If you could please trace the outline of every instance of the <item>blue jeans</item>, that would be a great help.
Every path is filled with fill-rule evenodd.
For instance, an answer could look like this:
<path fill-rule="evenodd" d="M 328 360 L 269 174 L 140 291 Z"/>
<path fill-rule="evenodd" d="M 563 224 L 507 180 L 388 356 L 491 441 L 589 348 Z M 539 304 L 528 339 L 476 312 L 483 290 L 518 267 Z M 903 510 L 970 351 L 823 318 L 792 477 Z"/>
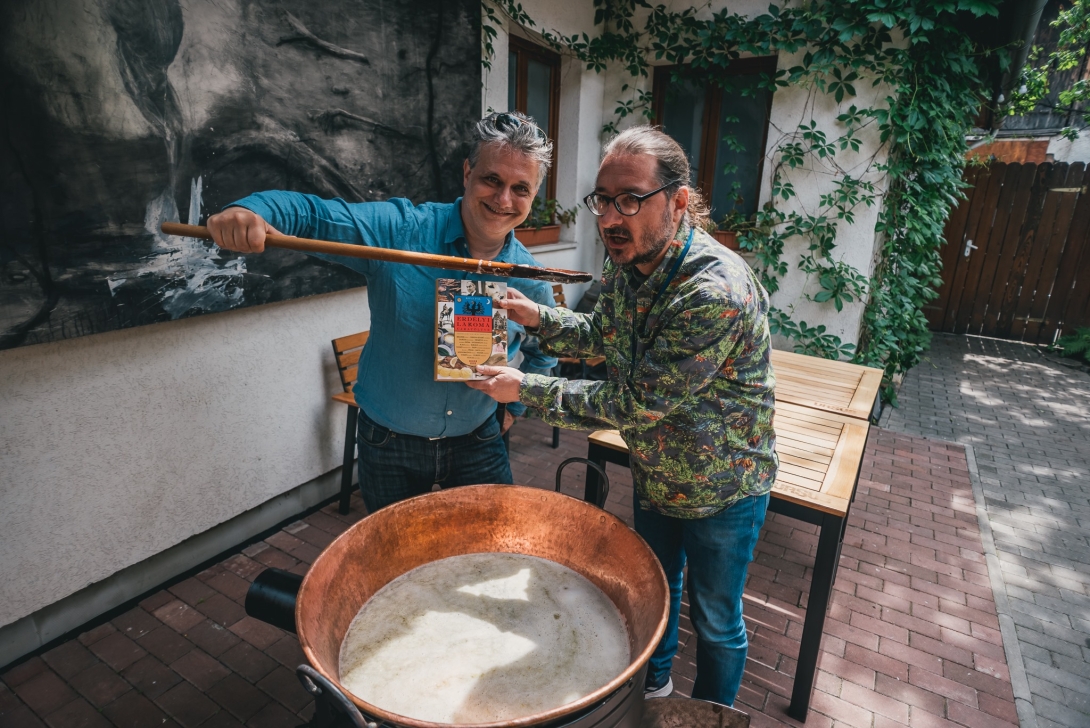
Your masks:
<path fill-rule="evenodd" d="M 490 483 L 509 484 L 513 482 L 508 455 L 501 436 L 501 429 L 496 417 L 491 416 L 473 432 L 460 436 L 433 440 L 394 432 L 375 423 L 360 409 L 357 426 L 358 471 L 361 494 L 369 513 L 396 502 L 429 492 L 437 482 L 443 488 L 471 484 Z"/>
<path fill-rule="evenodd" d="M 663 566 L 670 589 L 670 614 L 665 635 L 650 659 L 648 681 L 656 685 L 665 684 L 678 646 L 678 627 L 684 571 L 687 561 L 690 617 L 697 635 L 697 675 L 692 697 L 733 706 L 744 673 L 748 643 L 742 612 L 742 597 L 747 571 L 765 516 L 769 499 L 767 495 L 745 497 L 717 515 L 699 519 L 678 519 L 639 508 L 635 509 L 635 530 L 647 541 Z"/>

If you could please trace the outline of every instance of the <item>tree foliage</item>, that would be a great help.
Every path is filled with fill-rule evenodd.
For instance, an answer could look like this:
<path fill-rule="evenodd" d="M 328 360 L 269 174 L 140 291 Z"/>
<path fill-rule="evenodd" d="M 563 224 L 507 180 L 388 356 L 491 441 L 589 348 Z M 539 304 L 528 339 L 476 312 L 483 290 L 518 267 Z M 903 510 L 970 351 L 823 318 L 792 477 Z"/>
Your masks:
<path fill-rule="evenodd" d="M 1040 47 L 1034 47 L 1031 52 L 1030 61 L 1022 70 L 1019 91 L 1013 94 L 1007 109 L 1009 115 L 1024 115 L 1046 105 L 1055 74 L 1078 68 L 1083 62 L 1090 43 L 1090 0 L 1074 0 L 1071 6 L 1060 11 L 1052 26 L 1060 29 L 1056 49 L 1042 59 Z M 1058 102 L 1051 110 L 1062 113 L 1075 112 L 1083 128 L 1090 124 L 1090 83 L 1085 79 L 1079 79 L 1057 94 Z M 1078 137 L 1078 128 L 1066 127 L 1060 132 L 1065 138 L 1074 139 Z"/>

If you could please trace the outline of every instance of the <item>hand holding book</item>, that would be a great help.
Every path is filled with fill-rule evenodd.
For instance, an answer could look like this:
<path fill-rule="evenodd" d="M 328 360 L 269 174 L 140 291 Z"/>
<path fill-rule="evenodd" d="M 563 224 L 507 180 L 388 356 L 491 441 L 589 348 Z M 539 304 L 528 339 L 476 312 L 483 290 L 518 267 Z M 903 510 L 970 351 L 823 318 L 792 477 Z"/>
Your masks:
<path fill-rule="evenodd" d="M 476 370 L 477 374 L 489 377 L 488 379 L 466 381 L 467 386 L 482 392 L 500 403 L 507 403 L 519 401 L 519 395 L 521 384 L 525 374 L 516 368 L 501 366 L 477 365 Z"/>
<path fill-rule="evenodd" d="M 537 329 L 540 324 L 539 304 L 513 288 L 508 288 L 506 300 L 496 302 L 500 307 L 506 309 L 509 319 L 530 329 Z"/>

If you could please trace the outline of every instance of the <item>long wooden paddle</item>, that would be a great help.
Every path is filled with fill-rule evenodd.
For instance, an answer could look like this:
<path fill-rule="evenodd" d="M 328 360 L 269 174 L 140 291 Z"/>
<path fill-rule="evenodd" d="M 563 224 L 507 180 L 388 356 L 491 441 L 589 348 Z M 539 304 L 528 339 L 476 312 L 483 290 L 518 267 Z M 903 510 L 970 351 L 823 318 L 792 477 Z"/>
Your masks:
<path fill-rule="evenodd" d="M 463 271 L 480 274 L 567 283 L 589 282 L 593 279 L 592 274 L 562 269 L 538 267 L 526 265 L 396 250 L 362 245 L 355 245 L 267 233 L 265 243 L 269 246 L 305 252 L 321 253 Z M 163 222 L 160 229 L 167 234 L 213 240 L 206 227 L 167 222 Z"/>

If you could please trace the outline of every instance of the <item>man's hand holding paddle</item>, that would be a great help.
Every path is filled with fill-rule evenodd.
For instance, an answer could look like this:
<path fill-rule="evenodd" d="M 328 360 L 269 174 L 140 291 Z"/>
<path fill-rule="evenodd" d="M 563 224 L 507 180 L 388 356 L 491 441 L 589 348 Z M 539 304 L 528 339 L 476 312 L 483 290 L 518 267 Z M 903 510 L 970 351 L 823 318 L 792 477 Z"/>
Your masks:
<path fill-rule="evenodd" d="M 266 234 L 281 234 L 257 214 L 243 207 L 232 207 L 208 218 L 206 225 L 215 243 L 221 248 L 241 253 L 260 253 L 264 251 Z"/>

